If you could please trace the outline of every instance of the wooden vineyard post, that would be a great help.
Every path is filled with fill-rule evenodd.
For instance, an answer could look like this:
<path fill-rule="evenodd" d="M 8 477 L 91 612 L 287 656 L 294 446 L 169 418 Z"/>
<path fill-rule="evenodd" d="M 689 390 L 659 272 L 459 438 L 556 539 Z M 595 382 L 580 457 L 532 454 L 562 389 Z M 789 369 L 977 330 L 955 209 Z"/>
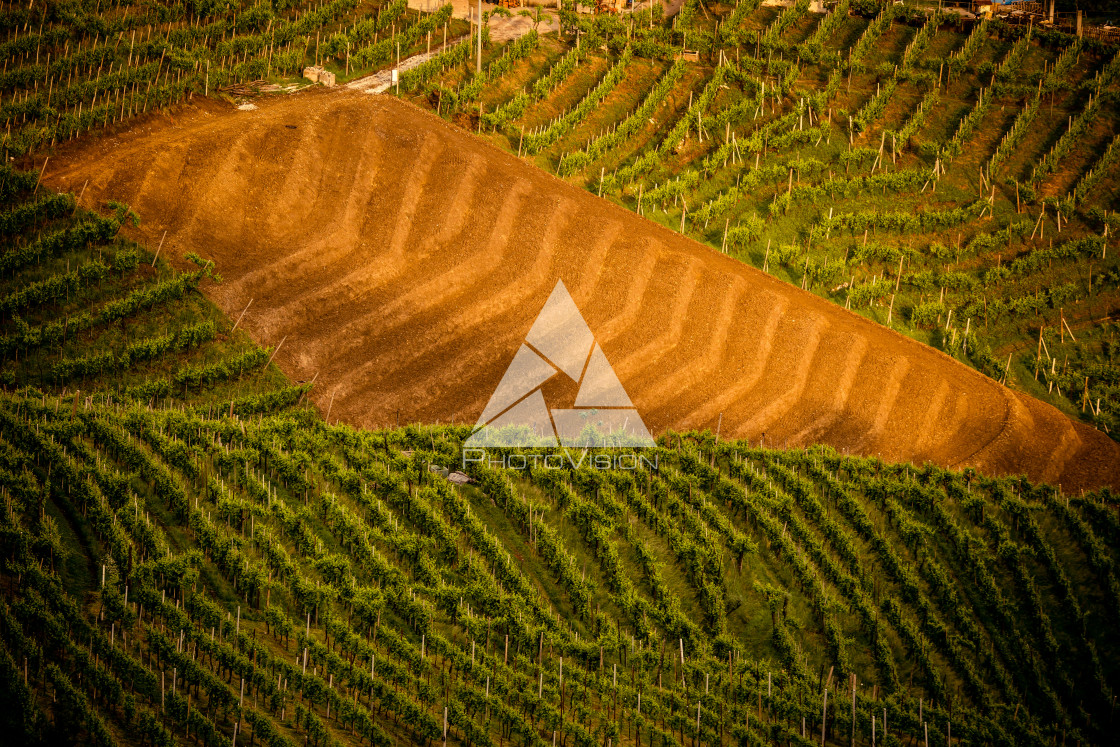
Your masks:
<path fill-rule="evenodd" d="M 1046 204 L 1043 203 L 1039 218 L 1038 218 L 1030 239 L 1033 240 L 1036 234 L 1041 230 L 1043 235 L 1039 237 L 1044 239 L 1044 231 L 1043 222 L 1045 215 Z"/>
<path fill-rule="evenodd" d="M 825 747 L 826 722 L 827 712 L 827 686 L 823 692 L 822 709 L 822 719 L 821 742 L 821 746 Z"/>
<path fill-rule="evenodd" d="M 680 652 L 680 656 L 681 676 L 682 688 L 686 687 L 685 680 L 685 669 L 684 671 L 685 663 L 683 643 L 683 638 L 679 638 Z"/>
<path fill-rule="evenodd" d="M 1077 342 L 1076 338 L 1074 334 L 1068 324 L 1064 319 L 1064 313 L 1062 313 L 1062 322 L 1065 327 L 1065 331 L 1069 333 L 1073 342 Z"/>
<path fill-rule="evenodd" d="M 850 675 L 851 693 L 851 732 L 850 743 L 851 747 L 855 747 L 856 735 L 856 688 L 857 684 L 856 677 L 854 673 Z M 892 297 L 892 307 L 893 305 L 893 295 Z"/>
<path fill-rule="evenodd" d="M 167 230 L 165 230 L 158 246 L 152 262 L 152 267 L 155 267 L 156 262 L 167 234 Z"/>
<path fill-rule="evenodd" d="M 1037 380 L 1041 358 L 1043 341 L 1042 336 L 1044 327 L 1040 325 L 1039 333 L 1038 348 L 1036 354 L 1035 380 Z"/>
<path fill-rule="evenodd" d="M 272 363 L 273 360 L 278 353 L 283 344 L 286 340 L 286 335 L 285 335 L 275 349 L 272 354 L 268 361 L 265 365 L 265 368 Z"/>
<path fill-rule="evenodd" d="M 251 298 L 244 310 L 242 312 L 237 321 L 231 330 L 231 333 L 236 330 L 252 303 L 253 299 Z"/>
<path fill-rule="evenodd" d="M 45 171 L 47 163 L 49 162 L 49 156 L 45 158 L 44 163 L 39 172 L 35 187 L 32 194 L 37 194 L 38 188 L 41 182 L 42 176 Z"/>

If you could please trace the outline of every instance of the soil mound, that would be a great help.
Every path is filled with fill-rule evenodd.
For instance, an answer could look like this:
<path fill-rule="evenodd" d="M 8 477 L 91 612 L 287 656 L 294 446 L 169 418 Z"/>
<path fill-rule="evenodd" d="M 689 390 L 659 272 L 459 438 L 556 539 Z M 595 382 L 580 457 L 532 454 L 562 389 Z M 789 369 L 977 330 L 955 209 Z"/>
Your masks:
<path fill-rule="evenodd" d="M 166 229 L 165 257 L 191 250 L 215 259 L 226 281 L 211 290 L 214 301 L 234 318 L 253 300 L 242 324 L 264 345 L 286 340 L 276 360 L 296 381 L 318 377 L 312 399 L 333 418 L 371 427 L 411 422 L 475 422 L 554 286 L 562 278 L 649 430 L 720 427 L 722 435 L 790 447 L 819 441 L 850 452 L 958 467 L 973 466 L 989 474 L 1021 473 L 1071 489 L 1120 484 L 1120 446 L 1103 434 L 1026 395 L 1009 390 L 953 359 L 575 188 L 410 105 L 391 98 L 335 90 L 264 100 L 254 112 L 207 104 L 175 117 L 152 120 L 126 133 L 77 143 L 52 159 L 46 181 L 77 193 L 88 179 L 83 204 L 124 200 L 142 215 L 142 237 L 154 246 Z"/>

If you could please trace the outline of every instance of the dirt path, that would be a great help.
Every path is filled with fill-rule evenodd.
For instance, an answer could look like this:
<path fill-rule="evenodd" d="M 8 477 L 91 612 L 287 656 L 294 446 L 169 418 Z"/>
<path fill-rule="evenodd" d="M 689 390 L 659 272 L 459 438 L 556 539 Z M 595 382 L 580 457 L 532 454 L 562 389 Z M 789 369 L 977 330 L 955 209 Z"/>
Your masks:
<path fill-rule="evenodd" d="M 559 22 L 554 9 L 543 11 L 539 25 L 531 18 L 514 13 L 512 17 L 494 14 L 487 20 L 487 26 L 490 30 L 491 43 L 505 43 L 521 37 L 535 28 L 542 32 L 557 29 Z M 382 94 L 392 86 L 392 68 L 388 68 L 348 82 L 346 88 L 373 94 Z M 468 0 L 453 0 L 453 17 L 472 20 L 477 17 L 479 5 Z M 446 47 L 441 45 L 430 52 L 418 54 L 401 61 L 398 68 L 401 73 L 410 70 L 437 55 Z M 426 0 L 410 0 L 409 8 L 432 12 L 445 3 Z M 482 14 L 494 11 L 498 5 L 482 3 Z M 446 46 L 454 46 L 468 37 L 460 37 L 454 40 L 449 40 Z"/>
<path fill-rule="evenodd" d="M 312 399 L 322 407 L 334 396 L 333 415 L 359 426 L 385 426 L 397 422 L 475 422 L 557 279 L 563 279 L 650 430 L 714 428 L 722 417 L 722 435 L 791 446 L 818 442 L 887 459 L 977 467 L 988 473 L 1025 473 L 1072 489 L 1107 484 L 1120 488 L 1120 446 L 1102 434 L 933 350 L 559 181 L 421 110 L 389 97 L 367 96 L 341 89 L 262 99 L 257 111 L 239 111 L 208 101 L 171 119 L 153 118 L 121 135 L 70 143 L 51 159 L 47 182 L 76 192 L 89 179 L 84 205 L 101 205 L 110 197 L 130 203 L 143 218 L 139 237 L 153 244 L 167 230 L 164 254 L 179 257 L 188 249 L 216 259 L 226 282 L 207 291 L 228 314 L 237 315 L 253 300 L 243 325 L 264 345 L 288 338 L 276 360 L 297 381 L 320 375 Z"/>
<path fill-rule="evenodd" d="M 372 94 L 382 94 L 392 86 L 392 68 L 387 68 L 367 76 L 355 79 L 345 84 L 346 88 Z M 432 49 L 432 51 L 418 54 L 401 61 L 398 70 L 402 73 L 412 69 L 438 55 L 445 49 L 461 43 L 467 36 L 448 41 L 447 45 L 442 45 Z"/>

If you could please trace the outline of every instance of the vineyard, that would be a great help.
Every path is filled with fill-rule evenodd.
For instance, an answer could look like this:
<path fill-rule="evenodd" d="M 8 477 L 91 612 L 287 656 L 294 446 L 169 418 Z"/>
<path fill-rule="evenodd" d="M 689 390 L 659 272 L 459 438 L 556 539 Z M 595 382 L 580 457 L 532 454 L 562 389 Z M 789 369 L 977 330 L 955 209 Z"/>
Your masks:
<path fill-rule="evenodd" d="M 1120 249 L 1120 49 L 1054 31 L 869 0 L 771 5 L 686 0 L 671 17 L 659 3 L 614 16 L 531 8 L 528 32 L 499 43 L 448 5 L 358 1 L 170 5 L 61 1 L 0 5 L 0 139 L 0 692 L 5 743 L 120 745 L 522 745 L 536 747 L 715 745 L 1112 745 L 1120 652 L 1120 470 Z M 464 451 L 462 442 L 560 276 L 658 444 L 640 453 Z M 423 53 L 385 95 L 303 88 L 302 68 L 318 64 L 350 83 Z M 487 22 L 518 12 L 489 7 Z"/>
<path fill-rule="evenodd" d="M 648 218 L 948 353 L 998 381 L 1009 383 L 1111 433 L 1120 428 L 1116 362 L 1117 252 L 1108 252 L 1120 223 L 1116 213 L 1119 50 L 1068 35 L 997 21 L 967 25 L 956 16 L 870 2 L 837 2 L 826 15 L 810 13 L 802 2 L 775 9 L 744 0 L 731 6 L 689 3 L 668 23 L 644 10 L 623 18 L 562 15 L 563 36 L 582 39 L 560 67 L 521 61 L 464 103 L 456 97 L 462 74 L 454 64 L 409 96 L 513 153 Z M 657 73 L 641 99 L 621 92 L 638 56 L 650 59 Z M 689 67 L 675 58 L 680 48 L 700 50 L 701 65 Z M 578 67 L 570 56 L 598 47 L 610 50 L 604 65 L 585 52 Z"/>
<path fill-rule="evenodd" d="M 192 101 L 195 95 L 218 95 L 279 90 L 278 81 L 300 77 L 306 65 L 324 65 L 345 81 L 387 65 L 396 58 L 431 48 L 434 34 L 437 47 L 462 35 L 467 23 L 451 18 L 450 5 L 431 15 L 409 10 L 405 0 L 376 4 L 354 0 L 333 0 L 328 3 L 285 3 L 276 4 L 173 6 L 60 2 L 30 3 L 25 9 L 9 2 L 0 25 L 5 37 L 0 49 L 5 65 L 0 82 L 0 116 L 5 120 L 4 152 L 19 154 L 50 147 L 94 130 L 119 128 L 125 121 Z"/>
<path fill-rule="evenodd" d="M 262 367 L 265 351 L 238 352 L 238 337 L 196 291 L 222 279 L 210 263 L 181 274 L 115 235 L 128 212 L 109 218 L 80 214 L 57 223 L 59 233 L 85 240 L 36 252 L 3 285 L 38 289 L 77 272 L 70 299 L 31 293 L 5 321 L 7 366 L 39 382 L 0 396 L 0 492 L 4 499 L 0 628 L 6 731 L 13 743 L 264 744 L 718 744 L 999 744 L 1105 743 L 1114 713 L 1118 630 L 1092 621 L 1120 615 L 1116 554 L 1120 517 L 1109 489 L 1070 497 L 1045 484 L 844 456 L 826 447 L 784 452 L 702 433 L 666 433 L 632 470 L 595 470 L 596 454 L 570 455 L 558 470 L 522 455 L 522 468 L 499 469 L 493 461 L 461 461 L 465 426 L 419 426 L 373 432 L 327 423 L 305 403 L 306 386 L 286 386 Z M 45 311 L 82 300 L 92 311 L 59 337 Z M 70 355 L 70 335 L 84 339 L 84 359 Z M 6 180 L 30 188 L 32 175 L 7 173 Z M 75 362 L 103 359 L 104 370 Z"/>
<path fill-rule="evenodd" d="M 898 744 L 929 738 L 932 744 L 1049 744 L 1055 739 L 1104 740 L 1117 666 L 1114 626 L 1086 624 L 1091 616 L 1114 617 L 1120 600 L 1112 549 L 1118 526 L 1105 494 L 1066 499 L 1047 486 L 846 458 L 826 449 L 783 453 L 703 436 L 668 434 L 656 454 L 658 471 L 605 473 L 585 467 L 504 472 L 478 466 L 462 489 L 444 479 L 467 430 L 445 427 L 362 433 L 298 410 L 252 417 L 120 404 L 110 396 L 45 396 L 25 390 L 3 401 L 4 570 L 7 600 L 0 609 L 6 703 L 7 733 L 29 743 L 86 735 L 94 743 L 297 743 L 399 743 L 632 744 L 758 744 L 865 743 Z"/>
<path fill-rule="evenodd" d="M 83 132 L 128 133 L 129 122 L 150 112 L 199 107 L 205 94 L 244 98 L 283 89 L 305 65 L 319 63 L 348 81 L 426 50 L 432 58 L 402 74 L 398 93 L 518 156 L 643 216 L 921 341 L 1111 434 L 1120 424 L 1119 375 L 1115 358 L 1117 253 L 1107 249 L 1120 224 L 1114 210 L 1119 53 L 1100 42 L 1001 21 L 969 24 L 952 15 L 866 1 L 837 3 L 822 16 L 798 2 L 779 9 L 749 0 L 703 8 L 694 0 L 668 19 L 659 4 L 622 17 L 535 13 L 532 32 L 504 44 L 491 44 L 485 27 L 483 73 L 474 73 L 477 26 L 451 15 L 451 5 L 415 12 L 401 0 L 381 5 L 341 0 L 320 6 L 283 5 L 201 10 L 46 4 L 5 14 L 5 71 L 0 79 L 4 150 L 39 166 L 36 155 L 61 147 Z M 699 63 L 676 60 L 681 48 L 697 51 Z"/>
<path fill-rule="evenodd" d="M 121 204 L 110 217 L 77 211 L 69 195 L 25 199 L 46 238 L 6 255 L 4 369 L 23 384 L 0 397 L 0 491 L 4 498 L 0 624 L 6 728 L 17 744 L 85 740 L 98 744 L 364 743 L 535 744 L 839 744 L 848 742 L 1017 745 L 1103 740 L 1114 711 L 1117 629 L 1089 621 L 1120 614 L 1115 548 L 1120 528 L 1109 490 L 1069 497 L 1044 484 L 843 456 L 828 448 L 784 452 L 697 433 L 666 433 L 635 470 L 593 470 L 594 453 L 545 470 L 537 458 L 514 470 L 461 458 L 467 427 L 437 426 L 366 432 L 327 423 L 305 403 L 306 386 L 286 386 L 264 351 L 246 342 L 197 291 L 223 279 L 209 261 L 181 274 L 117 234 L 136 215 Z M 30 193 L 38 174 L 4 173 L 8 193 Z M 448 479 L 462 466 L 470 482 Z"/>

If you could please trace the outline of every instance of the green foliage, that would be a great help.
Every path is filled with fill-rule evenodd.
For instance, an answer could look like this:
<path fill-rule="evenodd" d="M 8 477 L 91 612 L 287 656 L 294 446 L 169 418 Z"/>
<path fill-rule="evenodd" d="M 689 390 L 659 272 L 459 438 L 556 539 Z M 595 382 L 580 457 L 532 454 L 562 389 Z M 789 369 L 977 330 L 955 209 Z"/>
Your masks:
<path fill-rule="evenodd" d="M 944 22 L 948 20 L 948 16 L 939 11 L 930 14 L 924 21 L 907 46 L 904 51 L 900 67 L 903 71 L 917 63 L 919 55 L 926 51 L 932 38 Z"/>
<path fill-rule="evenodd" d="M 442 51 L 436 55 L 417 66 L 401 73 L 399 79 L 401 86 L 410 91 L 415 90 L 427 83 L 430 79 L 448 68 L 460 64 L 469 58 L 471 53 L 471 41 L 467 40 Z"/>
<path fill-rule="evenodd" d="M 442 29 L 443 25 L 451 19 L 452 5 L 443 5 L 435 12 L 424 16 L 416 22 L 406 26 L 396 34 L 384 39 L 368 44 L 350 52 L 349 57 L 351 67 L 364 67 L 385 65 L 393 60 L 398 48 L 406 50 L 421 39 L 426 37 L 429 32 L 434 33 Z M 335 0 L 335 2 L 352 2 L 352 0 Z"/>
<path fill-rule="evenodd" d="M 1000 661 L 1017 662 L 1028 642 L 1108 671 L 1076 637 L 1068 652 L 1056 634 L 1061 614 L 1032 588 L 1014 546 L 1003 539 L 999 553 L 969 539 L 972 532 L 1004 533 L 995 506 L 1020 516 L 1030 539 L 1084 616 L 1062 561 L 1049 547 L 1057 535 L 1032 513 L 1051 511 L 1100 554 L 1092 528 L 1047 492 L 1013 480 L 967 483 L 961 474 L 840 456 L 826 449 L 777 453 L 701 434 L 667 434 L 655 450 L 658 470 L 598 470 L 581 463 L 557 469 L 496 470 L 482 462 L 466 465 L 475 485 L 456 489 L 430 468 L 457 459 L 467 428 L 413 428 L 377 433 L 330 426 L 300 412 L 246 420 L 175 408 L 116 408 L 101 400 L 73 410 L 29 392 L 0 397 L 6 447 L 0 451 L 0 481 L 11 493 L 6 528 L 25 519 L 50 464 L 52 501 L 85 506 L 111 549 L 105 584 L 90 591 L 103 615 L 89 614 L 61 589 L 58 577 L 28 561 L 48 547 L 21 549 L 20 603 L 0 607 L 1 673 L 17 688 L 16 657 L 55 656 L 46 680 L 60 698 L 43 700 L 56 722 L 99 733 L 82 697 L 112 705 L 104 713 L 127 738 L 159 743 L 187 728 L 203 744 L 220 743 L 225 712 L 267 744 L 285 745 L 289 728 L 310 742 L 329 739 L 328 722 L 376 743 L 440 739 L 445 706 L 453 732 L 487 744 L 501 725 L 531 744 L 559 730 L 574 740 L 609 731 L 614 718 L 595 703 L 615 697 L 635 709 L 640 692 L 645 730 L 673 739 L 657 722 L 688 705 L 688 687 L 710 683 L 699 705 L 704 737 L 743 728 L 757 702 L 789 717 L 791 737 L 817 708 L 817 663 L 884 683 L 879 700 L 857 697 L 859 718 L 887 707 L 900 733 L 917 722 L 917 704 L 897 697 L 903 666 L 916 665 L 913 687 L 932 697 L 946 697 L 949 676 L 965 683 L 953 714 L 954 734 L 992 744 L 1015 744 L 1007 731 L 1038 715 L 984 715 L 969 705 L 1012 687 Z M 137 523 L 131 490 L 171 510 L 157 519 L 162 532 L 190 526 L 191 552 L 172 551 Z M 765 611 L 751 650 L 732 652 L 730 593 Z M 1041 708 L 1048 699 L 1044 674 L 1014 663 L 1022 695 Z M 1015 617 L 995 578 L 1011 571 L 1031 603 L 1028 618 Z M 120 467 L 136 475 L 117 511 L 104 498 Z M 578 729 L 559 717 L 561 655 L 564 691 L 589 691 L 564 703 L 566 714 L 581 713 Z M 34 453 L 40 464 L 21 478 L 5 465 Z M 744 574 L 748 555 L 759 570 L 769 564 L 796 581 L 784 584 L 769 572 Z M 949 711 L 925 701 L 924 718 L 945 721 Z M 967 500 L 990 505 L 986 521 L 974 520 Z M 687 586 L 688 596 L 666 587 L 667 569 Z M 187 708 L 188 691 L 210 703 L 211 709 Z M 968 654 L 980 640 L 991 641 L 994 654 Z M 237 600 L 213 595 L 213 585 L 236 589 Z M 614 679 L 599 661 L 633 671 Z M 254 688 L 252 700 L 238 694 L 241 677 Z M 640 575 L 630 576 L 624 558 L 632 552 Z M 886 636 L 895 634 L 906 651 L 893 653 Z M 218 576 L 199 575 L 204 554 Z M 46 728 L 42 717 L 29 719 L 29 730 Z"/>
<path fill-rule="evenodd" d="M 659 154 L 663 157 L 678 148 L 681 143 L 687 136 L 694 123 L 687 113 L 680 118 L 663 138 L 658 149 Z M 724 68 L 719 67 L 714 72 L 690 109 L 701 113 L 707 111 L 724 82 Z"/>
<path fill-rule="evenodd" d="M 508 126 L 522 115 L 530 104 L 546 96 L 561 83 L 568 78 L 585 55 L 584 49 L 571 49 L 553 65 L 546 74 L 532 82 L 527 91 L 521 91 L 511 99 L 491 112 L 483 112 L 483 123 L 492 128 Z"/>
<path fill-rule="evenodd" d="M 764 221 L 756 215 L 747 216 L 742 222 L 733 227 L 729 228 L 727 235 L 727 240 L 728 246 L 739 248 L 743 247 L 749 242 L 756 240 L 762 235 L 764 228 Z"/>
<path fill-rule="evenodd" d="M 1068 45 L 1053 64 L 1040 89 L 1042 94 L 1053 94 L 1059 90 L 1068 87 L 1068 80 L 1080 56 L 1082 49 L 1082 44 L 1079 39 Z"/>
<path fill-rule="evenodd" d="M 799 201 L 821 202 L 827 198 L 851 197 L 871 191 L 914 191 L 931 180 L 932 174 L 923 169 L 911 169 L 889 172 L 884 171 L 871 175 L 825 181 L 815 184 L 801 184 L 794 186 L 784 194 L 779 194 L 770 205 L 771 214 L 788 211 L 790 205 Z"/>
<path fill-rule="evenodd" d="M 141 217 L 127 205 L 116 201 L 110 200 L 107 204 L 112 211 L 118 224 L 123 225 L 130 221 L 134 227 L 139 225 Z"/>
<path fill-rule="evenodd" d="M 1000 142 L 995 151 L 989 160 L 987 168 L 989 176 L 1000 166 L 1027 133 L 1039 109 L 1042 98 L 1036 97 L 1023 109 L 1013 122 L 1011 127 Z"/>
<path fill-rule="evenodd" d="M 679 61 L 670 66 L 649 91 L 639 107 L 615 128 L 589 142 L 582 151 L 567 152 L 563 155 L 558 166 L 558 174 L 567 175 L 583 169 L 634 135 L 648 124 L 648 120 L 661 105 L 668 93 L 684 73 L 684 63 Z"/>
<path fill-rule="evenodd" d="M 948 65 L 952 73 L 959 76 L 965 72 L 972 59 L 982 45 L 989 37 L 989 19 L 985 18 L 978 23 L 974 25 L 972 30 L 961 47 L 952 54 L 948 61 Z"/>
<path fill-rule="evenodd" d="M 1093 166 L 1076 184 L 1069 195 L 1069 199 L 1075 204 L 1083 203 L 1087 196 L 1105 175 L 1111 173 L 1114 165 L 1120 157 L 1120 148 L 1116 147 L 1120 142 L 1120 135 L 1117 135 L 1108 145 L 1105 151 L 1097 160 Z"/>
<path fill-rule="evenodd" d="M 936 325 L 947 312 L 944 304 L 936 301 L 931 301 L 919 305 L 913 308 L 910 319 L 911 323 L 916 327 L 923 328 L 930 328 Z"/>
<path fill-rule="evenodd" d="M 811 62 L 818 62 L 822 55 L 824 44 L 843 24 L 848 17 L 851 4 L 851 0 L 840 0 L 825 16 L 806 40 L 797 47 L 801 58 Z"/>
<path fill-rule="evenodd" d="M 453 98 L 460 107 L 479 98 L 487 84 L 500 78 L 511 69 L 515 62 L 528 56 L 539 47 L 539 38 L 535 29 L 506 46 L 501 57 L 489 64 L 484 75 L 476 75 L 465 85 L 458 90 Z M 440 68 L 461 62 L 457 57 L 461 55 L 463 59 L 469 58 L 470 51 L 468 39 L 466 52 L 458 52 L 455 59 L 448 59 Z"/>
<path fill-rule="evenodd" d="M 848 53 L 847 65 L 852 66 L 859 65 L 868 54 L 881 36 L 891 27 L 897 13 L 895 4 L 881 5 L 875 4 L 878 9 L 874 18 Z M 860 13 L 865 13 L 868 8 L 862 8 L 858 2 L 853 4 L 853 10 Z"/>
<path fill-rule="evenodd" d="M 1036 184 L 1055 170 L 1060 162 L 1072 149 L 1075 145 L 1083 140 L 1089 126 L 1097 116 L 1102 100 L 1101 96 L 1091 97 L 1089 103 L 1079 115 L 1073 119 L 1068 129 L 1051 148 L 1034 166 L 1029 180 Z"/>
<path fill-rule="evenodd" d="M 64 358 L 53 365 L 51 375 L 56 383 L 61 384 L 76 378 L 99 376 L 128 368 L 139 362 L 148 361 L 169 353 L 180 352 L 197 346 L 214 338 L 216 331 L 213 322 L 204 322 L 185 327 L 172 334 L 141 340 L 132 343 L 119 354 L 107 351 L 74 358 Z"/>
<path fill-rule="evenodd" d="M 38 222 L 56 219 L 73 212 L 75 207 L 74 199 L 72 195 L 60 193 L 50 193 L 30 202 L 23 202 L 0 213 L 0 237 L 4 238 L 17 236 L 28 230 L 33 225 Z"/>
<path fill-rule="evenodd" d="M 1062 500 L 1050 487 L 838 455 L 824 448 L 780 453 L 704 434 L 667 434 L 656 449 L 658 470 L 600 471 L 569 464 L 559 471 L 462 466 L 475 482 L 454 488 L 440 476 L 461 465 L 462 428 L 417 427 L 374 433 L 327 425 L 301 408 L 308 387 L 280 385 L 261 370 L 273 351 L 225 342 L 226 320 L 198 315 L 196 287 L 216 277 L 209 261 L 186 275 L 148 268 L 145 251 L 114 237 L 131 210 L 114 217 L 76 215 L 72 198 L 32 195 L 39 177 L 0 166 L 4 246 L 0 484 L 6 501 L 0 540 L 6 600 L 0 607 L 0 679 L 6 701 L 23 706 L 4 726 L 36 743 L 62 735 L 97 742 L 106 732 L 131 742 L 228 744 L 235 722 L 266 744 L 351 738 L 380 745 L 439 741 L 446 709 L 452 742 L 547 744 L 555 730 L 566 744 L 627 740 L 766 743 L 801 740 L 798 721 L 819 715 L 822 672 L 831 666 L 880 687 L 880 701 L 857 697 L 859 724 L 885 707 L 901 740 L 949 722 L 961 743 L 1044 745 L 1061 729 L 1086 742 L 1107 741 L 1108 689 L 1118 669 L 1110 630 L 1090 622 L 1120 615 L 1120 592 L 1108 545 L 1118 537 L 1112 494 Z M 546 101 L 588 53 L 671 59 L 681 42 L 720 62 L 667 133 L 628 147 L 683 76 L 709 70 L 675 61 L 637 108 L 576 154 L 555 147 L 626 81 L 620 59 L 593 94 L 527 140 L 566 174 L 635 154 L 593 186 L 617 193 L 645 175 L 643 210 L 677 203 L 694 230 L 813 288 L 856 277 L 843 300 L 876 317 L 893 297 L 894 318 L 995 380 L 1033 362 L 1035 331 L 1049 347 L 1037 378 L 1096 427 L 1116 429 L 1120 383 L 1111 328 L 1076 326 L 1083 349 L 1054 336 L 1056 308 L 1090 310 L 1081 271 L 1091 266 L 1094 293 L 1113 292 L 1120 281 L 1105 239 L 1084 232 L 1115 227 L 1112 214 L 1091 202 L 1116 171 L 1111 147 L 1061 201 L 1047 181 L 1111 105 L 1117 57 L 1084 86 L 1094 97 L 1019 191 L 1073 221 L 1052 247 L 1030 238 L 1036 221 L 1008 215 L 1004 188 L 992 222 L 962 173 L 967 162 L 999 173 L 1042 121 L 1035 98 L 993 152 L 982 130 L 996 96 L 1056 93 L 1059 106 L 1077 54 L 1067 46 L 1048 77 L 1028 68 L 1031 40 L 1067 44 L 1069 38 L 979 22 L 948 64 L 966 91 L 997 76 L 945 145 L 923 141 L 915 155 L 829 144 L 847 117 L 837 107 L 847 56 L 859 90 L 864 66 L 889 76 L 882 92 L 852 117 L 861 131 L 876 127 L 898 86 L 930 86 L 917 110 L 883 126 L 904 145 L 941 117 L 927 48 L 940 22 L 899 6 L 863 0 L 842 2 L 796 51 L 782 48 L 805 3 L 780 11 L 762 35 L 774 54 L 742 28 L 758 2 L 741 0 L 713 31 L 710 6 L 687 2 L 672 34 L 651 15 L 589 18 L 564 9 L 564 28 L 581 32 L 581 45 L 482 120 L 508 141 L 531 104 Z M 1 21 L 11 65 L 0 77 L 13 154 L 197 93 L 209 68 L 211 88 L 300 68 L 311 36 L 324 32 L 320 55 L 359 67 L 383 64 L 449 19 L 409 12 L 400 0 L 350 24 L 351 0 L 305 9 L 285 1 L 227 11 L 211 4 L 107 13 L 66 6 L 10 8 Z M 459 43 L 405 78 L 405 88 L 444 87 L 444 103 L 475 102 L 540 42 L 533 34 L 509 46 L 484 74 L 453 85 L 471 47 Z M 894 20 L 922 23 L 895 73 L 881 42 Z M 824 53 L 850 10 L 874 18 L 851 52 Z M 1019 40 L 999 66 L 971 66 L 995 30 Z M 136 53 L 137 65 L 93 78 L 91 71 Z M 106 565 L 105 589 L 71 567 Z M 166 670 L 195 701 L 159 689 Z M 151 25 L 166 32 L 134 46 L 124 40 Z M 961 163 L 935 181 L 930 173 L 936 157 Z M 846 708 L 836 709 L 832 742 L 846 734 Z M 908 234 L 861 241 L 842 232 Z M 162 64 L 176 82 L 154 80 Z"/>
<path fill-rule="evenodd" d="M 940 210 L 927 210 L 917 214 L 903 211 L 864 211 L 839 213 L 830 218 L 826 216 L 821 218 L 812 230 L 814 235 L 823 235 L 830 229 L 845 229 L 854 234 L 873 229 L 897 232 L 907 232 L 934 231 L 954 226 L 976 217 L 988 202 L 982 199 L 964 207 L 957 207 Z"/>
<path fill-rule="evenodd" d="M 940 92 L 936 88 L 927 92 L 914 112 L 899 130 L 889 130 L 888 132 L 904 146 L 913 137 L 926 121 L 927 114 L 931 111 L 935 111 L 940 99 Z"/>
<path fill-rule="evenodd" d="M 865 131 L 881 115 L 897 85 L 897 80 L 892 78 L 880 89 L 878 93 L 865 104 L 853 118 L 853 122 L 859 131 Z"/>
<path fill-rule="evenodd" d="M 952 138 L 941 148 L 940 157 L 947 160 L 951 160 L 963 152 L 965 144 L 972 136 L 976 128 L 987 113 L 991 106 L 993 95 L 990 91 L 985 96 L 985 92 L 982 88 L 978 95 L 977 103 L 960 122 Z"/>
<path fill-rule="evenodd" d="M 792 4 L 784 8 L 773 22 L 766 28 L 761 37 L 761 42 L 764 46 L 771 47 L 779 43 L 780 35 L 794 24 L 808 11 L 810 4 L 809 0 L 795 0 Z"/>
<path fill-rule="evenodd" d="M 551 122 L 539 131 L 527 134 L 524 141 L 526 152 L 531 154 L 536 153 L 554 143 L 583 120 L 622 79 L 625 71 L 632 58 L 632 51 L 628 47 L 616 63 L 612 66 L 594 88 L 585 95 L 573 108 Z"/>

